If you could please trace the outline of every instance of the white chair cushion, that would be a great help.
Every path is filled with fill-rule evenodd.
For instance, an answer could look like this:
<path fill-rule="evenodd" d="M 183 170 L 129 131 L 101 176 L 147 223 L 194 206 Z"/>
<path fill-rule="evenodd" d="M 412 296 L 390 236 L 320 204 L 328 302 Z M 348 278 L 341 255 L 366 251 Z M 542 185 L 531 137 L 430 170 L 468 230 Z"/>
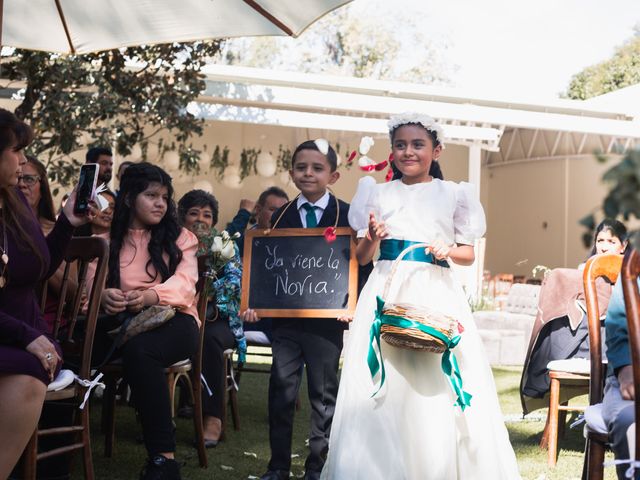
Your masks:
<path fill-rule="evenodd" d="M 537 315 L 539 294 L 541 287 L 540 285 L 520 284 L 514 284 L 510 289 L 506 299 L 506 304 L 503 310 L 516 314 Z"/>
<path fill-rule="evenodd" d="M 570 358 L 572 359 L 558 360 L 550 361 L 547 365 L 547 369 L 551 371 L 551 370 L 578 374 L 590 374 L 590 362 L 588 359 L 578 358 Z"/>
<path fill-rule="evenodd" d="M 599 403 L 597 404 L 588 406 L 584 413 L 584 417 L 586 422 L 586 426 L 592 431 L 603 434 L 608 434 L 608 430 L 603 418 L 602 413 L 603 403 Z"/>
<path fill-rule="evenodd" d="M 62 369 L 54 380 L 54 381 L 49 384 L 46 391 L 58 391 L 63 389 L 70 385 L 74 382 L 75 376 L 74 372 L 70 370 L 66 369 Z"/>

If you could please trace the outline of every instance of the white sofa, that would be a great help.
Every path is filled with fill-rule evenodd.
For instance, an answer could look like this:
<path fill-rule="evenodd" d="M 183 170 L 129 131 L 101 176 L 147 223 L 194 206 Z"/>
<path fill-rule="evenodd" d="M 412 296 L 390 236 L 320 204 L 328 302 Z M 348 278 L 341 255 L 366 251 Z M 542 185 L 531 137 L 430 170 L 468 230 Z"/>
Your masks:
<path fill-rule="evenodd" d="M 524 365 L 526 353 L 538 306 L 539 285 L 519 284 L 514 284 L 509 291 L 503 310 L 477 311 L 473 313 L 474 318 L 485 347 L 487 355 L 491 365 Z"/>

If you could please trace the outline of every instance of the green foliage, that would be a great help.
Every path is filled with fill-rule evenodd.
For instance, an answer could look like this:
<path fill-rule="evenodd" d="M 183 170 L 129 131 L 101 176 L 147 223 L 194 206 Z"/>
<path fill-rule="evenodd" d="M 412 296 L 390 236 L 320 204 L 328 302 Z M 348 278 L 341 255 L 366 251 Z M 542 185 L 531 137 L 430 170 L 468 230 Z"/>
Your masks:
<path fill-rule="evenodd" d="M 210 160 L 210 167 L 215 173 L 216 178 L 219 180 L 223 179 L 225 169 L 229 166 L 229 157 L 230 149 L 226 146 L 222 149 L 217 144 Z"/>
<path fill-rule="evenodd" d="M 70 183 L 78 171 L 70 154 L 86 146 L 103 145 L 113 147 L 119 155 L 129 155 L 134 145 L 139 144 L 146 160 L 149 150 L 149 143 L 153 143 L 159 155 L 168 149 L 178 149 L 181 167 L 190 172 L 198 171 L 196 159 L 200 152 L 193 148 L 190 141 L 193 135 L 202 135 L 203 121 L 186 111 L 188 104 L 196 100 L 205 87 L 204 77 L 199 70 L 220 50 L 221 41 L 132 47 L 84 55 L 63 56 L 50 53 L 15 50 L 2 62 L 2 77 L 9 80 L 8 88 L 18 82 L 25 85 L 16 94 L 21 103 L 14 113 L 32 125 L 36 133 L 36 138 L 29 151 L 46 164 L 53 180 L 65 185 Z M 157 134 L 168 131 L 173 139 L 171 146 L 162 145 L 157 139 Z"/>
<path fill-rule="evenodd" d="M 241 180 L 249 176 L 257 173 L 256 165 L 258 156 L 262 151 L 258 149 L 244 149 L 244 147 L 240 155 L 240 176 Z"/>
<path fill-rule="evenodd" d="M 573 76 L 565 95 L 569 98 L 582 100 L 614 91 L 621 88 L 640 83 L 640 33 L 636 33 L 634 37 L 625 44 L 617 49 L 611 58 L 598 64 L 586 68 L 582 71 Z"/>
<path fill-rule="evenodd" d="M 605 216 L 611 218 L 621 217 L 625 222 L 634 217 L 640 220 L 640 149 L 634 149 L 627 152 L 620 162 L 604 173 L 603 179 L 609 186 L 609 191 L 602 203 L 602 210 Z M 588 228 L 583 237 L 586 246 L 590 247 L 596 225 L 594 215 L 591 214 L 580 220 L 580 224 Z M 639 245 L 637 232 L 633 232 L 632 240 L 637 249 Z"/>
<path fill-rule="evenodd" d="M 278 153 L 276 161 L 277 161 L 277 171 L 289 171 L 291 168 L 291 163 L 293 151 L 288 148 L 283 147 L 280 143 Z"/>

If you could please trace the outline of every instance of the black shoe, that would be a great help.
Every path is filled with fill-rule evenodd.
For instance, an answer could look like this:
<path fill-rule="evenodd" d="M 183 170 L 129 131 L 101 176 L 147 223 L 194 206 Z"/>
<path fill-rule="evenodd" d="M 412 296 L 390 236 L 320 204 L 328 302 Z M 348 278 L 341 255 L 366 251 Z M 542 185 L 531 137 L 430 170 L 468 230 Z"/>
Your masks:
<path fill-rule="evenodd" d="M 156 455 L 152 458 L 148 458 L 146 463 L 140 474 L 140 480 L 181 480 L 179 464 L 173 459 L 169 459 L 161 455 Z"/>
<path fill-rule="evenodd" d="M 320 480 L 321 473 L 320 471 L 310 470 L 306 470 L 305 472 L 304 479 L 302 480 Z"/>
<path fill-rule="evenodd" d="M 290 476 L 289 472 L 281 470 L 269 470 L 262 476 L 261 476 L 259 480 L 289 480 Z"/>

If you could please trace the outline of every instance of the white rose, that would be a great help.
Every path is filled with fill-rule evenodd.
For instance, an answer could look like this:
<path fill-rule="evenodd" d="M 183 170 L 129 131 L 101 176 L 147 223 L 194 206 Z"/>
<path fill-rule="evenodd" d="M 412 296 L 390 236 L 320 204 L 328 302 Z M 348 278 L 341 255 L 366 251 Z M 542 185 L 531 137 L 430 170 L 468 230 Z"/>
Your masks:
<path fill-rule="evenodd" d="M 359 153 L 362 155 L 366 155 L 374 144 L 375 143 L 373 138 L 369 136 L 363 136 L 360 142 L 359 149 Z"/>
<path fill-rule="evenodd" d="M 213 238 L 213 245 L 212 243 L 211 251 L 214 253 L 221 253 L 223 249 L 223 242 L 221 237 L 217 236 Z"/>
<path fill-rule="evenodd" d="M 222 239 L 226 241 L 229 240 L 230 236 L 228 232 L 225 230 L 224 229 L 221 233 Z"/>
<path fill-rule="evenodd" d="M 232 241 L 228 241 L 223 247 L 221 253 L 221 257 L 226 260 L 232 259 L 235 253 L 234 243 Z"/>

